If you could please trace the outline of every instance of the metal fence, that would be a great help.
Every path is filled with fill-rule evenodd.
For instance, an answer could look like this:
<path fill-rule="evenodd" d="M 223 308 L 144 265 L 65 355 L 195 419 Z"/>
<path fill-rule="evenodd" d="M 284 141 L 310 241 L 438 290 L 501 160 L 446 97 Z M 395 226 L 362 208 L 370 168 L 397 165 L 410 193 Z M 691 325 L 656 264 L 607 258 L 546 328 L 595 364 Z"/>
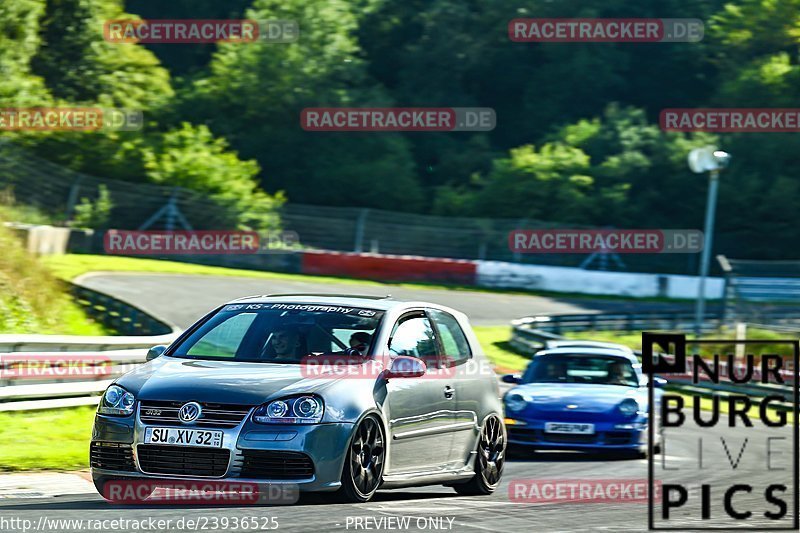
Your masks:
<path fill-rule="evenodd" d="M 586 254 L 523 254 L 512 252 L 508 244 L 509 233 L 515 229 L 557 228 L 565 225 L 547 221 L 518 218 L 447 217 L 360 207 L 334 207 L 286 204 L 279 211 L 282 229 L 297 233 L 301 245 L 308 248 L 352 252 L 369 252 L 463 259 L 477 259 L 560 266 L 579 266 L 588 258 Z M 233 229 L 238 216 L 231 207 L 212 200 L 200 193 L 179 187 L 165 187 L 147 183 L 143 177 L 140 183 L 106 179 L 83 174 L 45 160 L 7 142 L 0 142 L 0 193 L 8 199 L 36 207 L 51 217 L 55 224 L 64 224 L 74 217 L 76 207 L 84 198 L 94 202 L 98 197 L 101 184 L 108 190 L 113 207 L 110 226 L 117 229 L 138 229 L 150 221 L 149 229 L 182 229 L 184 219 L 193 229 Z M 697 265 L 693 254 L 631 254 L 620 257 L 598 254 L 587 268 L 667 273 L 695 274 Z"/>
<path fill-rule="evenodd" d="M 746 320 L 750 322 L 769 322 L 763 315 L 766 303 L 789 305 L 800 305 L 800 261 L 759 261 L 731 259 L 719 254 L 717 259 L 726 278 L 725 313 L 731 320 Z"/>

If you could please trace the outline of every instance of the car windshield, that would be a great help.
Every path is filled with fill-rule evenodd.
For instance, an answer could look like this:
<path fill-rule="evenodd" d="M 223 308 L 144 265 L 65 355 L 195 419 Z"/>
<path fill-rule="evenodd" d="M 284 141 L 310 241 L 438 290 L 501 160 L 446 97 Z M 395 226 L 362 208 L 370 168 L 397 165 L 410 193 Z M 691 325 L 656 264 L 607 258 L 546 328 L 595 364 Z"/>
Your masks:
<path fill-rule="evenodd" d="M 631 362 L 627 358 L 608 356 L 600 356 L 576 354 L 560 354 L 535 357 L 523 376 L 523 383 L 571 383 L 600 384 L 639 387 L 639 380 Z"/>
<path fill-rule="evenodd" d="M 297 364 L 309 355 L 344 354 L 351 356 L 363 356 L 370 353 L 375 332 L 383 315 L 382 311 L 341 305 L 280 303 L 228 304 L 190 335 L 170 355 L 183 358 Z"/>

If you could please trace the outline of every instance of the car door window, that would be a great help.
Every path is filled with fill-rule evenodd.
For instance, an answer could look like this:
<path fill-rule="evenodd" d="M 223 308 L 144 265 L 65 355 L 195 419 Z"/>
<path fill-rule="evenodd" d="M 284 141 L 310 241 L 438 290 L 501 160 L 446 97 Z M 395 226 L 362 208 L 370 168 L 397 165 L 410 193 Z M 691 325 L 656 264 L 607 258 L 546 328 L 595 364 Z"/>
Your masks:
<path fill-rule="evenodd" d="M 444 351 L 444 356 L 449 360 L 458 363 L 470 359 L 471 355 L 471 350 L 468 341 L 456 319 L 448 313 L 441 311 L 431 309 L 429 313 L 435 323 Z"/>
<path fill-rule="evenodd" d="M 429 320 L 423 316 L 414 316 L 400 320 L 395 326 L 391 338 L 390 350 L 392 354 L 410 356 L 421 358 L 435 357 L 438 353 L 436 339 L 433 328 Z"/>

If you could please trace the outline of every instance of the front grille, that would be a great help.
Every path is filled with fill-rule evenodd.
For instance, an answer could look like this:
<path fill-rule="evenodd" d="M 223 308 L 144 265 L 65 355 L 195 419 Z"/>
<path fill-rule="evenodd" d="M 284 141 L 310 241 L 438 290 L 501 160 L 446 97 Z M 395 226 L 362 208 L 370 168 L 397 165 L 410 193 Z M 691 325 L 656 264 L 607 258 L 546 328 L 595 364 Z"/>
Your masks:
<path fill-rule="evenodd" d="M 242 450 L 244 459 L 241 477 L 259 479 L 300 479 L 309 478 L 314 475 L 314 467 L 313 462 L 307 455 L 297 452 L 258 450 Z"/>
<path fill-rule="evenodd" d="M 605 437 L 604 440 L 606 444 L 613 445 L 620 445 L 632 443 L 633 439 L 636 438 L 636 434 L 632 432 L 628 431 L 610 431 L 605 433 Z"/>
<path fill-rule="evenodd" d="M 228 449 L 154 445 L 139 445 L 136 450 L 141 469 L 144 473 L 153 474 L 179 475 L 205 477 L 221 477 L 227 472 L 230 454 Z"/>
<path fill-rule="evenodd" d="M 542 430 L 536 430 L 517 428 L 512 427 L 508 430 L 510 439 L 518 441 L 534 443 L 539 442 L 543 442 L 569 444 L 592 444 L 621 445 L 635 443 L 637 438 L 636 433 L 628 431 L 615 431 L 599 432 L 595 434 L 563 434 L 547 433 Z"/>
<path fill-rule="evenodd" d="M 510 425 L 507 429 L 509 439 L 524 442 L 535 442 L 540 439 L 538 439 L 536 434 L 536 430 L 526 429 L 515 427 Z"/>
<path fill-rule="evenodd" d="M 200 403 L 202 410 L 201 416 L 194 423 L 184 424 L 178 418 L 178 412 L 181 406 L 187 402 L 146 400 L 140 402 L 139 416 L 143 424 L 186 427 L 187 426 L 209 428 L 230 428 L 235 427 L 241 423 L 250 411 L 251 407 L 246 405 L 210 403 Z"/>
<path fill-rule="evenodd" d="M 537 429 L 535 433 L 538 439 L 546 442 L 570 444 L 591 444 L 597 442 L 599 434 L 570 434 L 548 433 Z"/>
<path fill-rule="evenodd" d="M 126 444 L 106 442 L 92 442 L 90 446 L 90 463 L 91 467 L 117 471 L 134 471 L 136 470 L 133 458 L 132 448 L 130 444 Z"/>

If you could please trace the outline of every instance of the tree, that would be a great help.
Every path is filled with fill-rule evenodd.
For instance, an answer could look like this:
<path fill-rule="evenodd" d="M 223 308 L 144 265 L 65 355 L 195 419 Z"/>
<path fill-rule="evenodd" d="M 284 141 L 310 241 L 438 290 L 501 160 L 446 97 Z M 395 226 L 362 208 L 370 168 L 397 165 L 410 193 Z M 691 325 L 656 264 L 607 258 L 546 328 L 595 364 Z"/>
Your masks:
<path fill-rule="evenodd" d="M 40 36 L 44 44 L 31 61 L 34 72 L 44 78 L 55 97 L 74 103 L 83 102 L 94 102 L 113 107 L 129 107 L 135 109 L 156 109 L 164 104 L 173 95 L 168 72 L 160 66 L 154 55 L 144 48 L 133 44 L 122 44 L 106 42 L 103 36 L 103 23 L 108 20 L 131 17 L 123 12 L 119 0 L 46 0 L 46 8 L 41 23 Z"/>
<path fill-rule="evenodd" d="M 285 199 L 281 193 L 271 196 L 258 189 L 255 177 L 259 171 L 258 164 L 252 160 L 244 161 L 239 159 L 236 153 L 229 151 L 226 140 L 214 137 L 206 126 L 194 126 L 184 122 L 179 128 L 167 132 L 144 153 L 145 168 L 150 181 L 158 184 L 186 188 L 206 194 L 223 209 L 228 208 L 230 212 L 230 224 L 243 229 L 275 229 L 279 224 L 276 212 Z"/>
<path fill-rule="evenodd" d="M 40 47 L 39 26 L 38 21 L 44 7 L 40 0 L 19 0 L 14 2 L 0 2 L 0 73 L 0 102 L 4 106 L 25 106 L 46 105 L 50 97 L 43 80 L 31 72 L 30 65 L 31 58 Z"/>
<path fill-rule="evenodd" d="M 409 210 L 419 209 L 423 203 L 420 187 L 414 175 L 413 161 L 406 140 L 398 134 L 305 132 L 300 128 L 300 114 L 305 107 L 384 106 L 393 104 L 387 94 L 367 73 L 360 49 L 352 34 L 357 24 L 355 6 L 343 0 L 256 0 L 246 17 L 259 20 L 297 20 L 300 26 L 300 40 L 290 44 L 222 44 L 211 63 L 211 75 L 206 79 L 198 79 L 191 91 L 184 96 L 181 108 L 183 116 L 199 117 L 217 134 L 224 135 L 243 156 L 257 159 L 263 170 L 261 182 L 268 191 L 284 190 L 294 202 L 341 204 Z"/>

